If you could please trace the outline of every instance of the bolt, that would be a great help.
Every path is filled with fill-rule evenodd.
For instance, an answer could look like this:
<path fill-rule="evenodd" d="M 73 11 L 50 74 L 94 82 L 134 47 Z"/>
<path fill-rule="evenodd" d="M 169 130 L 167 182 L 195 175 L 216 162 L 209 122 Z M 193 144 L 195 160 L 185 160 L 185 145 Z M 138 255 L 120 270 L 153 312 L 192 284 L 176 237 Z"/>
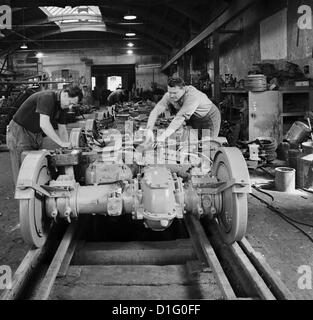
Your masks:
<path fill-rule="evenodd" d="M 169 221 L 167 220 L 161 220 L 160 223 L 162 227 L 167 227 L 169 223 Z"/>

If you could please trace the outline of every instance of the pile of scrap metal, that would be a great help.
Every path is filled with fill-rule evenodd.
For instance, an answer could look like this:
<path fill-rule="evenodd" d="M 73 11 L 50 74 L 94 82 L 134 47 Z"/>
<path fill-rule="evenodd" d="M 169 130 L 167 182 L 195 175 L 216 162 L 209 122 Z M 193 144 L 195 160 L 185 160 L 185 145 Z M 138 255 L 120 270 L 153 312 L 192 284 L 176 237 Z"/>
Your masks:
<path fill-rule="evenodd" d="M 274 161 L 278 157 L 276 152 L 277 148 L 277 143 L 276 139 L 269 137 L 258 137 L 253 140 L 248 142 L 238 141 L 237 145 L 241 150 L 247 162 L 249 168 L 255 168 L 263 166 Z"/>
<path fill-rule="evenodd" d="M 67 122 L 70 123 L 75 122 L 79 119 L 81 118 L 85 119 L 84 114 L 89 114 L 95 111 L 95 106 L 89 105 L 84 105 L 79 104 L 71 106 L 71 108 L 67 113 Z"/>
<path fill-rule="evenodd" d="M 307 123 L 300 121 L 295 121 L 291 127 L 284 137 L 283 142 L 279 145 L 278 150 L 278 158 L 287 162 L 288 166 L 296 170 L 296 183 L 299 188 L 313 189 L 313 178 L 312 174 L 313 162 L 313 136 L 311 124 L 311 120 L 313 117 L 313 112 L 308 112 L 306 116 Z"/>
<path fill-rule="evenodd" d="M 295 81 L 300 81 L 307 80 L 303 72 L 298 65 L 291 62 L 286 61 L 283 70 L 277 70 L 274 64 L 268 63 L 260 63 L 254 64 L 252 69 L 249 72 L 250 75 L 254 74 L 256 75 L 261 74 L 266 76 L 268 82 L 270 86 L 269 85 L 270 90 L 278 89 L 279 86 L 290 86 L 295 85 Z"/>
<path fill-rule="evenodd" d="M 246 163 L 239 149 L 223 147 L 224 138 L 202 142 L 202 155 L 197 150 L 198 140 L 183 140 L 179 146 L 164 146 L 156 150 L 151 147 L 136 145 L 128 132 L 123 136 L 116 130 L 98 132 L 103 141 L 111 141 L 103 147 L 88 144 L 83 128 L 76 128 L 71 131 L 70 139 L 74 149 L 66 149 L 54 151 L 32 151 L 27 154 L 22 164 L 17 183 L 15 197 L 20 203 L 20 223 L 22 235 L 26 242 L 40 248 L 45 242 L 52 225 L 63 219 L 69 223 L 84 214 L 101 215 L 118 218 L 123 215 L 131 215 L 133 220 L 140 220 L 149 229 L 160 232 L 170 227 L 174 219 L 181 219 L 186 215 L 194 215 L 199 218 L 205 217 L 216 220 L 225 242 L 229 244 L 242 239 L 245 234 L 247 223 L 247 195 L 250 191 L 250 181 Z M 146 132 L 142 132 L 144 138 Z"/>
<path fill-rule="evenodd" d="M 102 110 L 95 113 L 95 118 L 98 130 L 105 129 L 112 127 L 116 119 L 116 108 L 113 104 L 113 106 L 110 106 L 106 107 Z"/>

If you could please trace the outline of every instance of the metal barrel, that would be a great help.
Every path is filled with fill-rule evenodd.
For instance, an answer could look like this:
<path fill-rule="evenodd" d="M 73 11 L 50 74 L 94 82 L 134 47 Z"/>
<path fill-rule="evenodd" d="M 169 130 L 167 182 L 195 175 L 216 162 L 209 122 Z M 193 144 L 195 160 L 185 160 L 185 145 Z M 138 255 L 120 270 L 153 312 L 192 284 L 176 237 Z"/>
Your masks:
<path fill-rule="evenodd" d="M 294 145 L 300 144 L 307 138 L 311 131 L 309 127 L 304 123 L 300 121 L 295 121 L 285 136 L 285 140 L 286 140 L 292 144 L 296 144 Z"/>
<path fill-rule="evenodd" d="M 306 141 L 308 142 L 303 142 L 302 145 L 302 150 L 303 156 L 311 154 L 313 154 L 313 142 L 311 141 Z"/>
<path fill-rule="evenodd" d="M 286 167 L 279 167 L 275 169 L 275 186 L 277 191 L 286 192 L 293 192 L 295 189 L 295 176 L 296 170 L 292 168 Z"/>

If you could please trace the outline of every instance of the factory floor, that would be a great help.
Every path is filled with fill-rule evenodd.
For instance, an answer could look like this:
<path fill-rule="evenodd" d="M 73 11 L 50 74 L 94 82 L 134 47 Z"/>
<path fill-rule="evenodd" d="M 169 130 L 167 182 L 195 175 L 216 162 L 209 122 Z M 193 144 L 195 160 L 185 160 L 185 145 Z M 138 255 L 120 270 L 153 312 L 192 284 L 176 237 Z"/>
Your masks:
<path fill-rule="evenodd" d="M 268 209 L 265 204 L 249 194 L 248 201 L 249 215 L 248 219 L 247 238 L 255 249 L 263 254 L 270 265 L 294 295 L 296 299 L 313 299 L 313 289 L 302 289 L 298 288 L 298 281 L 303 274 L 298 273 L 298 268 L 302 266 L 307 266 L 306 270 L 308 278 L 306 283 L 308 288 L 313 287 L 312 278 L 309 277 L 313 271 L 313 243 L 302 233 L 284 220 L 277 214 Z M 0 152 L 0 265 L 9 265 L 14 272 L 24 257 L 29 248 L 24 242 L 20 234 L 18 212 L 18 204 L 14 197 L 14 190 L 12 181 L 9 152 Z M 274 201 L 267 195 L 253 189 L 253 194 L 271 204 L 285 214 L 293 219 L 313 225 L 313 194 L 308 193 L 301 191 L 297 191 L 291 194 L 267 190 L 265 191 L 273 196 Z M 268 183 L 273 178 L 259 170 L 251 173 L 251 183 L 259 186 Z M 300 227 L 313 237 L 313 228 L 302 226 Z"/>

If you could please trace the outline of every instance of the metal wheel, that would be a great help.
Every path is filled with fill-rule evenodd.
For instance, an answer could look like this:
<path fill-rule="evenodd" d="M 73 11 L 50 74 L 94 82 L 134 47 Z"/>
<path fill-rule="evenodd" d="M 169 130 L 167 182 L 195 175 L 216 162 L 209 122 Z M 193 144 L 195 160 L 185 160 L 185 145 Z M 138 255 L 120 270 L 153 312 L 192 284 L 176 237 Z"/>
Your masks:
<path fill-rule="evenodd" d="M 236 241 L 240 241 L 244 236 L 246 232 L 248 211 L 247 200 L 247 193 L 235 193 L 233 188 L 229 188 L 222 192 L 218 206 L 218 224 L 221 235 L 226 243 L 230 244 Z M 220 181 L 229 181 L 233 179 L 236 181 L 243 181 L 249 184 L 249 173 L 244 159 L 239 149 L 235 148 L 221 148 L 216 155 L 214 160 L 212 174 Z"/>
<path fill-rule="evenodd" d="M 26 192 L 29 199 L 20 199 L 19 204 L 19 213 L 21 234 L 25 242 L 36 247 L 40 247 L 44 245 L 52 223 L 52 220 L 45 215 L 45 204 L 44 197 L 39 195 L 32 189 L 29 188 L 21 192 Z M 41 151 L 37 152 L 32 152 L 27 155 L 22 164 L 17 183 L 17 188 L 25 183 L 25 177 L 28 183 L 43 185 L 47 184 L 51 180 L 48 168 L 46 154 L 47 156 L 47 151 Z"/>

